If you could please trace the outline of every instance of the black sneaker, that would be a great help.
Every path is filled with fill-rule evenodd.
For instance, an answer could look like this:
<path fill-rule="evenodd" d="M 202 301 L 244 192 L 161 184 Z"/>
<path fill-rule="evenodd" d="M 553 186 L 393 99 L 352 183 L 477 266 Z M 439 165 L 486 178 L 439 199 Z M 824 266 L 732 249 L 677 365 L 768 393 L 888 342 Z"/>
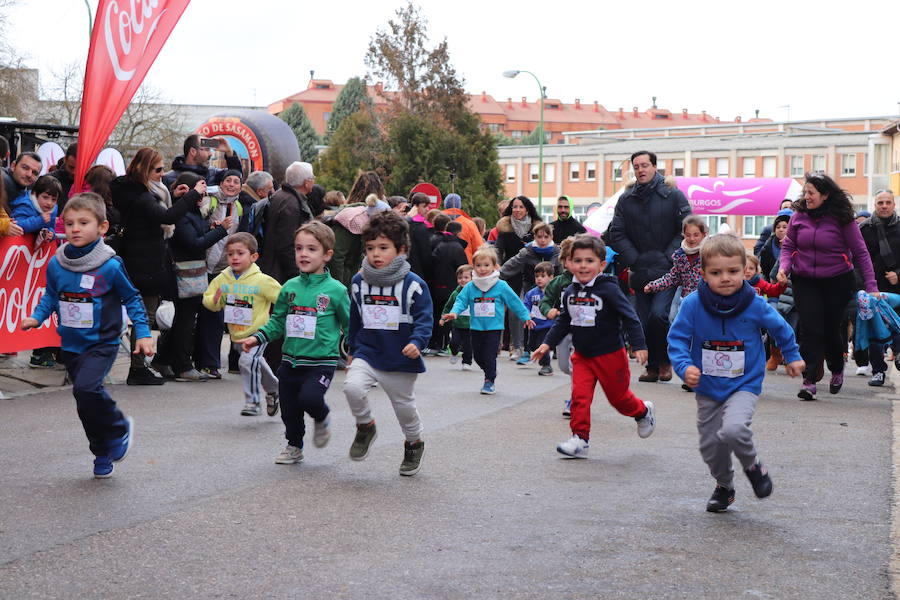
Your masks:
<path fill-rule="evenodd" d="M 767 497 L 772 493 L 773 485 L 767 470 L 759 461 L 757 463 L 744 471 L 751 483 L 756 497 L 761 499 Z"/>
<path fill-rule="evenodd" d="M 377 437 L 377 433 L 374 421 L 372 424 L 357 425 L 357 431 L 349 452 L 349 456 L 353 460 L 359 461 L 363 460 L 367 457 L 371 444 Z"/>
<path fill-rule="evenodd" d="M 717 484 L 712 495 L 707 503 L 706 508 L 707 512 L 725 512 L 735 499 L 735 490 L 726 488 Z"/>
<path fill-rule="evenodd" d="M 404 459 L 399 469 L 399 474 L 405 476 L 412 476 L 419 472 L 421 468 L 422 457 L 424 453 L 424 441 L 420 440 L 414 443 L 404 442 Z"/>
<path fill-rule="evenodd" d="M 681 384 L 681 389 L 686 392 L 694 392 L 694 390 L 686 384 L 684 383 Z"/>
<path fill-rule="evenodd" d="M 127 385 L 162 385 L 165 383 L 165 379 L 147 367 L 143 367 L 139 368 L 130 368 L 128 374 L 126 381 Z"/>
<path fill-rule="evenodd" d="M 885 382 L 885 378 L 886 374 L 883 372 L 875 372 L 872 376 L 868 383 L 869 386 L 873 386 L 878 387 L 883 386 Z"/>

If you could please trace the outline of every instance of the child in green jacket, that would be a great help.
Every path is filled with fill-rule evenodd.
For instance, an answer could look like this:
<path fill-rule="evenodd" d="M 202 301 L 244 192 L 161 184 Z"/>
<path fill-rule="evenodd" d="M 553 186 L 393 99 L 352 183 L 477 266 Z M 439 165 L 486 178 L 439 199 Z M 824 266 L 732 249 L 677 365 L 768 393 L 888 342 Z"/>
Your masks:
<path fill-rule="evenodd" d="M 450 363 L 455 365 L 458 359 L 457 355 L 462 351 L 462 371 L 471 371 L 473 354 L 468 310 L 466 308 L 452 324 L 450 344 L 451 356 Z M 450 313 L 457 297 L 464 286 L 472 280 L 473 268 L 470 264 L 459 265 L 456 272 L 458 286 L 453 292 L 444 306 L 441 314 Z"/>

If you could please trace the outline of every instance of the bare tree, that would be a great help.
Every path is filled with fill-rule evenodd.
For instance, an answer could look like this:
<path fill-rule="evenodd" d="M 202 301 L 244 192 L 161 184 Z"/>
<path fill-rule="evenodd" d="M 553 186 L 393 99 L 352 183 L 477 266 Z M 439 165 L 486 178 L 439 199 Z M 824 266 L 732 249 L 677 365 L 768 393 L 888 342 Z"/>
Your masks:
<path fill-rule="evenodd" d="M 24 67 L 23 59 L 9 42 L 7 33 L 9 25 L 10 13 L 19 0 L 0 0 L 0 116 L 22 119 L 27 117 L 37 100 L 37 90 L 36 71 L 30 70 Z"/>

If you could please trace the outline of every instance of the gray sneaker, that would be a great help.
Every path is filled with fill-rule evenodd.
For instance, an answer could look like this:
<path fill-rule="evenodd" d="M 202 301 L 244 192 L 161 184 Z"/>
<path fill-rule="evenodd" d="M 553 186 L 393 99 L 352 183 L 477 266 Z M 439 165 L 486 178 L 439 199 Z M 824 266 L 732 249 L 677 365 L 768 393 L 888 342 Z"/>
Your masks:
<path fill-rule="evenodd" d="M 190 370 L 180 373 L 175 376 L 174 380 L 178 382 L 193 382 L 206 381 L 210 379 L 210 376 L 195 369 L 190 369 Z"/>
<path fill-rule="evenodd" d="M 275 462 L 277 464 L 295 464 L 303 460 L 303 453 L 301 448 L 291 445 L 287 445 L 285 449 L 276 457 Z"/>
<path fill-rule="evenodd" d="M 260 416 L 262 413 L 261 405 L 258 403 L 245 403 L 244 407 L 240 414 L 243 416 Z"/>
<path fill-rule="evenodd" d="M 321 448 L 327 445 L 331 437 L 330 420 L 327 416 L 323 421 L 314 421 L 314 430 L 313 443 L 317 448 Z"/>
<path fill-rule="evenodd" d="M 400 476 L 412 476 L 419 472 L 421 465 L 424 452 L 424 441 L 420 441 L 414 443 L 404 442 L 404 459 L 399 469 Z"/>
<path fill-rule="evenodd" d="M 553 375 L 554 372 L 552 366 L 548 365 L 546 365 L 541 367 L 538 374 L 541 376 L 548 376 Z"/>
<path fill-rule="evenodd" d="M 279 409 L 279 397 L 277 392 L 273 392 L 275 393 L 267 394 L 266 403 L 267 404 L 266 408 L 268 416 L 273 417 L 276 415 Z"/>
<path fill-rule="evenodd" d="M 352 460 L 360 461 L 365 459 L 368 455 L 371 444 L 377 437 L 377 433 L 374 421 L 372 424 L 357 425 L 357 431 L 349 452 L 349 455 Z"/>

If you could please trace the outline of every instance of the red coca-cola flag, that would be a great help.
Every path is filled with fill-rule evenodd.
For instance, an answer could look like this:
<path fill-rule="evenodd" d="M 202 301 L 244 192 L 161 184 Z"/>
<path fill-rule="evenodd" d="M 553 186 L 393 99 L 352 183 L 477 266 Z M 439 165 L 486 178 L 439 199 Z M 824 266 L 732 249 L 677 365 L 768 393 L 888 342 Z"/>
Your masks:
<path fill-rule="evenodd" d="M 100 151 L 143 80 L 190 0 L 100 0 L 96 14 L 86 66 L 79 127 L 78 152 L 74 189 L 81 189 L 83 176 Z"/>
<path fill-rule="evenodd" d="M 57 315 L 55 314 L 38 328 L 24 332 L 20 330 L 21 321 L 33 313 L 45 291 L 47 267 L 57 248 L 56 243 L 46 243 L 36 247 L 33 233 L 23 236 L 0 236 L 0 301 L 0 352 L 16 352 L 40 347 L 59 346 L 60 340 L 57 331 Z"/>

